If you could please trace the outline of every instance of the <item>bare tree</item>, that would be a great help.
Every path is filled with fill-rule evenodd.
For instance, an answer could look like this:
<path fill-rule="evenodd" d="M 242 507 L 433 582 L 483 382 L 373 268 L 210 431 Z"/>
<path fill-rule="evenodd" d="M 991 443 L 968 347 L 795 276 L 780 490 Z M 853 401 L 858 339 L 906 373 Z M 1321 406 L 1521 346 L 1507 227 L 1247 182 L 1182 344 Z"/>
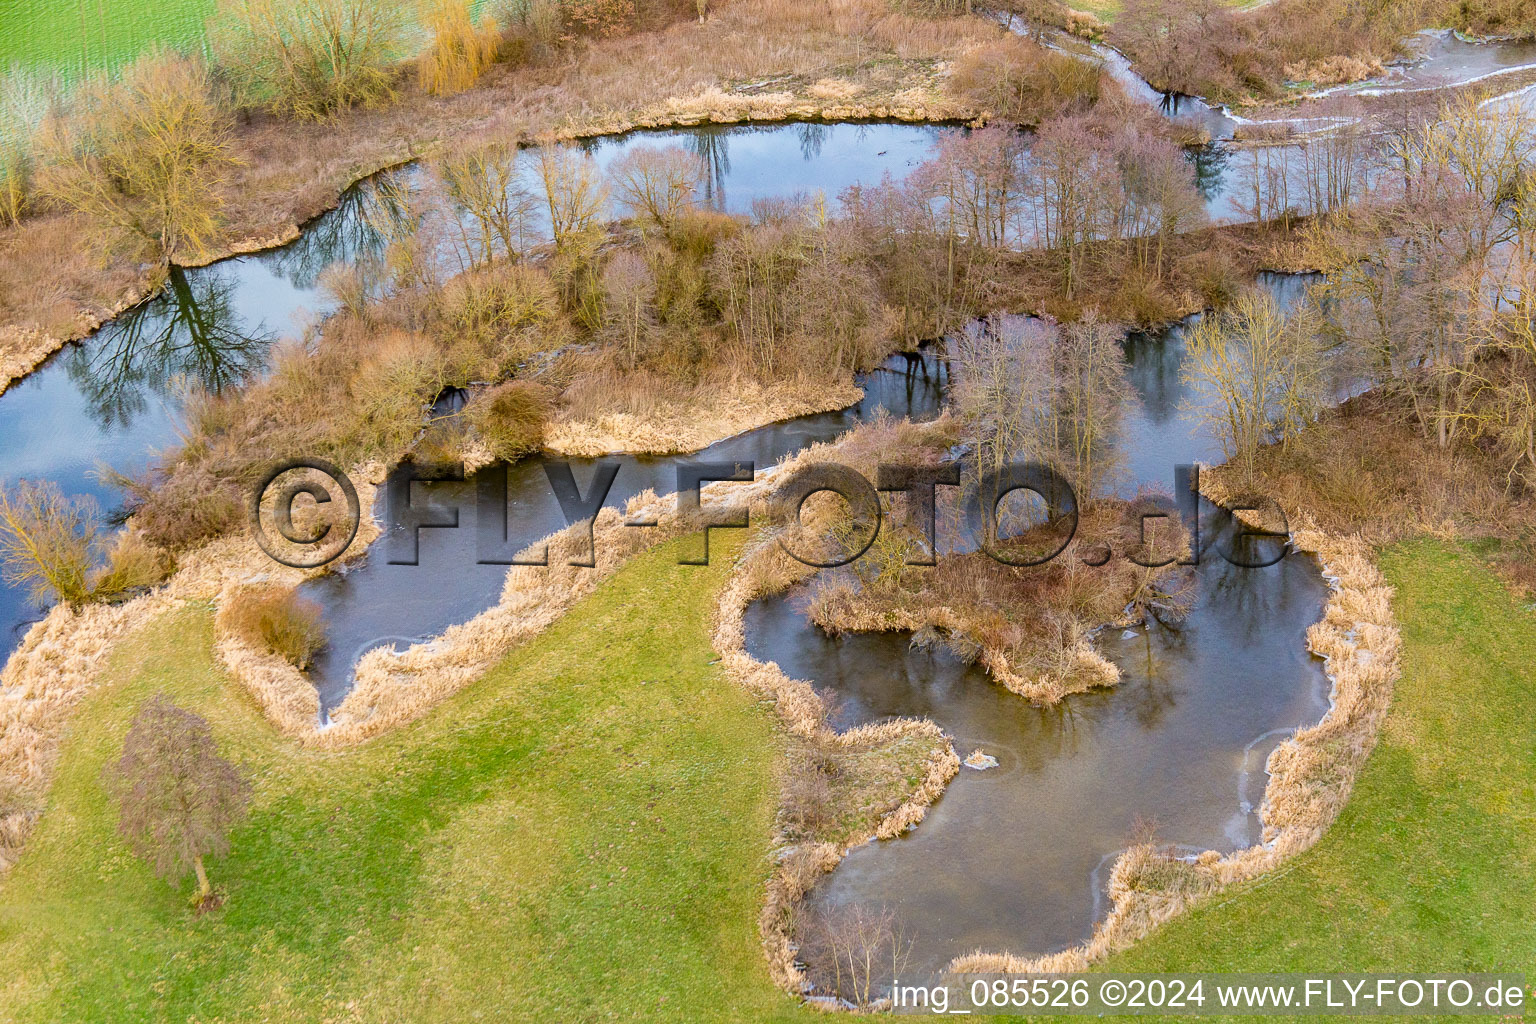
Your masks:
<path fill-rule="evenodd" d="M 856 1007 L 870 1007 L 882 998 L 884 985 L 899 977 L 909 961 L 913 938 L 904 932 L 894 912 L 889 907 L 870 908 L 860 903 L 822 910 L 804 937 L 803 951 L 811 968 L 813 983 Z"/>
<path fill-rule="evenodd" d="M 198 907 L 207 907 L 213 897 L 203 858 L 225 854 L 229 847 L 227 832 L 246 817 L 251 786 L 239 767 L 219 756 L 209 724 L 201 717 L 174 705 L 165 694 L 158 694 L 142 706 L 127 733 L 121 758 L 107 769 L 106 782 L 120 803 L 119 831 L 139 855 L 150 861 L 158 875 L 175 881 L 191 870 L 199 882 L 195 897 Z"/>
<path fill-rule="evenodd" d="M 1150 269 L 1160 279 L 1163 273 L 1163 258 L 1166 245 L 1174 235 L 1201 226 L 1206 218 L 1205 202 L 1196 185 L 1193 170 L 1182 149 L 1162 135 L 1131 127 L 1117 134 L 1113 146 L 1120 169 L 1122 208 L 1117 236 L 1135 238 L 1138 262 L 1143 269 Z"/>
<path fill-rule="evenodd" d="M 1018 133 L 1004 127 L 991 127 L 977 132 L 947 136 L 940 143 L 936 157 L 922 166 L 916 174 L 917 185 L 942 202 L 942 209 L 954 234 L 976 245 L 999 248 L 1008 245 L 1020 197 L 1020 164 L 1024 145 Z"/>
<path fill-rule="evenodd" d="M 1292 167 L 1299 151 L 1289 146 L 1267 142 L 1255 142 L 1245 146 L 1238 155 L 1238 189 L 1236 205 L 1245 219 L 1259 223 L 1282 221 L 1288 228 L 1293 210 L 1293 184 L 1299 188 L 1299 182 L 1293 181 L 1300 173 Z"/>
<path fill-rule="evenodd" d="M 31 69 L 14 66 L 0 71 L 0 226 L 17 224 L 31 204 L 36 155 L 38 129 L 58 100 L 59 88 L 57 81 Z"/>
<path fill-rule="evenodd" d="M 1045 247 L 1062 253 L 1065 295 L 1070 298 L 1076 287 L 1086 245 L 1105 236 L 1113 211 L 1119 207 L 1120 178 L 1115 159 L 1103 144 L 1090 117 L 1066 117 L 1042 125 L 1031 152 L 1030 171 L 1026 184 L 1038 238 Z"/>
<path fill-rule="evenodd" d="M 42 183 L 45 194 L 86 216 L 88 222 L 110 230 L 109 245 L 139 250 L 158 262 L 167 262 L 178 250 L 205 251 L 215 235 L 221 203 L 218 189 L 235 163 L 230 148 L 231 120 L 211 98 L 207 69 L 197 60 L 151 53 L 133 64 L 119 85 L 95 83 L 83 88 L 69 117 L 55 120 L 47 144 L 49 164 Z"/>
<path fill-rule="evenodd" d="M 1127 0 L 1115 22 L 1115 37 L 1136 59 L 1139 71 L 1155 87 L 1164 91 L 1193 92 L 1206 61 L 1206 40 L 1210 37 L 1209 22 L 1219 14 L 1220 6 L 1215 0 Z"/>
<path fill-rule="evenodd" d="M 1096 309 L 1090 309 L 1080 321 L 1066 326 L 1056 353 L 1057 399 L 1057 460 L 1073 482 L 1080 507 L 1087 508 L 1098 499 L 1113 466 L 1113 452 L 1124 407 L 1131 394 L 1120 342 L 1124 332 L 1119 326 L 1102 321 Z"/>
<path fill-rule="evenodd" d="M 610 166 L 609 173 L 616 200 L 634 216 L 646 219 L 664 229 L 669 229 L 679 215 L 693 204 L 694 197 L 704 180 L 706 172 L 703 160 L 676 145 L 663 148 L 637 146 Z"/>
<path fill-rule="evenodd" d="M 571 147 L 552 143 L 539 146 L 536 152 L 536 167 L 544 190 L 553 241 L 558 252 L 569 252 L 589 245 L 606 206 L 607 196 L 598 169 L 590 157 Z"/>
<path fill-rule="evenodd" d="M 436 169 L 445 194 L 458 213 L 460 244 L 471 268 L 487 265 L 499 254 L 509 259 L 517 259 L 527 247 L 530 236 L 529 226 L 538 204 L 536 198 L 519 180 L 516 147 L 494 144 L 480 147 L 453 146 L 438 159 Z"/>
<path fill-rule="evenodd" d="M 1221 441 L 1226 454 L 1238 464 L 1247 480 L 1253 480 L 1256 453 L 1272 437 L 1287 438 L 1316 413 L 1325 391 L 1324 365 L 1315 316 L 1305 307 L 1287 318 L 1266 293 L 1251 291 L 1241 296 L 1228 312 L 1203 318 L 1190 333 L 1183 376 L 1186 383 L 1204 393 L 1193 399 L 1194 411 L 1208 419 Z"/>

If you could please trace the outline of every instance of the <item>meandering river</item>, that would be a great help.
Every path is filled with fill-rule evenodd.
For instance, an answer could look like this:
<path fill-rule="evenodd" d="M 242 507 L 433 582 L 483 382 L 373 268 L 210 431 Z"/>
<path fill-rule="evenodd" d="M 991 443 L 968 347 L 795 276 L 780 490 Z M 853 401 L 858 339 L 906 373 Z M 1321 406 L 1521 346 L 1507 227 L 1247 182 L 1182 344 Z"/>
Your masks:
<path fill-rule="evenodd" d="M 1289 730 L 1318 719 L 1327 709 L 1328 679 L 1304 647 L 1304 630 L 1320 614 L 1327 592 L 1314 561 L 1294 555 L 1265 570 L 1237 569 L 1208 552 L 1198 571 L 1198 597 L 1190 616 L 1175 625 L 1152 623 L 1097 639 L 1122 672 L 1121 684 L 1040 709 L 1000 688 L 976 668 L 913 649 L 898 634 L 826 637 L 804 619 L 793 593 L 758 601 L 747 613 L 749 649 L 842 696 L 839 727 L 892 715 L 929 715 L 952 735 L 962 756 L 979 747 L 999 760 L 996 770 L 961 773 L 915 833 L 857 849 L 812 897 L 820 905 L 870 900 L 894 906 L 914 944 L 916 967 L 930 970 L 975 947 L 1042 953 L 1081 941 L 1103 915 L 1105 871 L 1140 819 L 1154 822 L 1159 839 L 1194 849 L 1234 850 L 1257 840 L 1264 758 Z M 381 244 L 365 213 L 371 191 L 363 185 L 282 248 L 172 273 L 164 292 L 63 351 L 0 396 L 0 480 L 46 479 L 110 505 L 116 495 L 94 473 L 99 465 L 133 474 L 160 450 L 174 445 L 188 387 L 221 390 L 262 376 L 275 339 L 300 336 L 332 308 L 318 281 L 325 267 L 378 254 Z M 371 646 L 417 642 L 472 617 L 498 599 L 505 570 L 474 564 L 471 483 L 428 485 L 469 511 L 458 530 L 423 530 L 418 566 L 390 566 L 375 550 L 353 565 L 304 585 L 326 608 L 330 642 L 312 671 L 326 709 L 345 696 L 356 659 Z M 633 133 L 587 144 L 603 166 L 637 144 L 681 144 L 701 155 L 710 171 L 705 201 L 741 213 L 760 201 L 904 177 L 953 128 L 886 124 L 798 124 Z M 1185 327 L 1127 338 L 1125 356 L 1134 394 L 1124 410 L 1122 442 L 1127 485 L 1171 483 L 1174 464 L 1220 457 L 1181 375 Z M 899 357 L 862 378 L 866 397 L 850 409 L 769 425 L 714 444 L 694 458 L 770 465 L 816 441 L 829 440 L 879 410 L 917 418 L 937 414 L 947 385 L 946 364 L 927 352 L 914 362 Z M 1493 75 L 1532 56 L 1521 49 L 1477 48 L 1440 38 L 1426 61 L 1370 88 L 1417 87 L 1444 68 L 1466 77 Z M 564 524 L 536 458 L 511 467 L 516 530 L 529 543 Z M 1218 141 L 1230 137 L 1238 118 L 1191 98 L 1168 100 L 1146 87 L 1113 51 L 1101 51 L 1115 77 L 1172 116 L 1196 116 Z M 1219 142 L 1191 156 L 1215 218 L 1230 217 L 1235 168 Z M 671 491 L 677 459 L 623 457 L 610 505 L 648 488 Z M 0 590 L 0 642 L 8 652 L 41 612 L 14 589 Z M 1270 275 L 1262 282 L 1287 303 L 1305 280 Z"/>

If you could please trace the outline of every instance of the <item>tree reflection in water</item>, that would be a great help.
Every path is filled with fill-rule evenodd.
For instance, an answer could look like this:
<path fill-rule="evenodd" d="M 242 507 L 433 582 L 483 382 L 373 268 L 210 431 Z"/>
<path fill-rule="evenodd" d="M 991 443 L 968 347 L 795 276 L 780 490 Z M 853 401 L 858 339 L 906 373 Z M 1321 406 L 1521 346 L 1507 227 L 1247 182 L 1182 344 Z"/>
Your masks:
<path fill-rule="evenodd" d="M 697 128 L 688 137 L 690 149 L 705 163 L 706 173 L 703 198 L 704 205 L 723 210 L 725 202 L 725 180 L 730 171 L 728 128 L 710 125 Z"/>
<path fill-rule="evenodd" d="M 1196 185 L 1203 197 L 1209 201 L 1220 195 L 1223 189 L 1225 169 L 1232 156 L 1232 150 L 1225 146 L 1219 145 L 1213 142 L 1186 150 L 1187 156 L 1194 168 Z"/>
<path fill-rule="evenodd" d="M 819 157 L 823 146 L 830 133 L 828 125 L 806 122 L 796 126 L 799 147 L 803 161 L 810 162 Z M 867 133 L 860 131 L 861 143 Z"/>
<path fill-rule="evenodd" d="M 231 272 L 208 267 L 190 272 L 172 266 L 163 294 L 124 313 L 89 341 L 68 351 L 66 366 L 68 376 L 86 400 L 94 419 L 103 429 L 126 428 L 146 408 L 150 397 L 167 398 L 188 385 L 213 393 L 241 384 L 262 367 L 275 335 L 260 324 L 250 327 L 235 312 L 231 299 L 237 283 Z"/>
<path fill-rule="evenodd" d="M 379 181 L 401 180 L 402 185 L 415 175 L 411 172 L 397 172 L 352 188 L 342 195 L 337 207 L 322 215 L 304 229 L 296 241 L 258 257 L 276 274 L 286 279 L 296 288 L 310 290 L 316 288 L 322 271 L 338 261 L 356 262 L 383 256 L 385 241 L 377 228 L 377 214 L 372 210 L 380 195 Z M 394 195 L 393 190 L 385 189 L 385 194 Z"/>

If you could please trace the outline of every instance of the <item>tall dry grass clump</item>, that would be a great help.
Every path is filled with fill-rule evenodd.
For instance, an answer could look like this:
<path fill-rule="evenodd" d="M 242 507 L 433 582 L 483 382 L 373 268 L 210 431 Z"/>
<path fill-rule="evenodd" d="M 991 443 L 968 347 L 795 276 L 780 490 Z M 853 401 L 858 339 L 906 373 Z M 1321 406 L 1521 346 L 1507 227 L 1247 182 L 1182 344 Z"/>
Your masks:
<path fill-rule="evenodd" d="M 220 627 L 280 657 L 301 671 L 307 668 L 312 657 L 325 643 L 325 630 L 320 607 L 316 602 L 299 596 L 296 591 L 265 587 L 253 587 L 235 590 L 220 601 Z"/>
<path fill-rule="evenodd" d="M 469 89 L 496 60 L 500 43 L 500 31 L 493 16 L 486 12 L 477 24 L 472 15 L 469 0 L 423 0 L 421 21 L 432 34 L 432 43 L 417 59 L 418 82 L 423 90 L 438 96 L 451 95 Z"/>
<path fill-rule="evenodd" d="M 201 61 L 152 51 L 134 63 L 117 84 L 97 80 L 81 88 L 67 115 L 55 119 L 46 137 L 46 164 L 41 179 L 41 191 L 47 197 L 83 215 L 88 230 L 105 232 L 106 246 L 166 262 L 179 252 L 202 254 L 212 245 L 218 232 L 222 202 L 220 191 L 236 163 L 231 148 L 233 121 L 213 97 L 208 69 Z"/>
<path fill-rule="evenodd" d="M 223 0 L 209 26 L 210 41 L 217 64 L 229 78 L 243 104 L 265 104 L 278 113 L 304 120 L 320 120 L 351 108 L 389 101 L 394 95 L 395 64 L 404 54 L 404 6 L 375 0 Z"/>

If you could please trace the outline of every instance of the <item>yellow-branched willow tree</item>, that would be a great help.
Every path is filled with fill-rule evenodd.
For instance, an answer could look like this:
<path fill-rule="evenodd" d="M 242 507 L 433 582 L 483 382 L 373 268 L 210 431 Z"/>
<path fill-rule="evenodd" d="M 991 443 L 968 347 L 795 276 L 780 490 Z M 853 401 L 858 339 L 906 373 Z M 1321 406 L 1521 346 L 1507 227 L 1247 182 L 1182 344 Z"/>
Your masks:
<path fill-rule="evenodd" d="M 130 66 L 120 83 L 94 82 L 82 88 L 69 114 L 53 119 L 47 132 L 43 193 L 81 214 L 108 250 L 122 250 L 166 264 L 178 253 L 205 254 L 217 234 L 222 203 L 220 190 L 236 163 L 230 147 L 232 120 L 212 96 L 208 70 L 202 61 L 153 51 Z"/>

